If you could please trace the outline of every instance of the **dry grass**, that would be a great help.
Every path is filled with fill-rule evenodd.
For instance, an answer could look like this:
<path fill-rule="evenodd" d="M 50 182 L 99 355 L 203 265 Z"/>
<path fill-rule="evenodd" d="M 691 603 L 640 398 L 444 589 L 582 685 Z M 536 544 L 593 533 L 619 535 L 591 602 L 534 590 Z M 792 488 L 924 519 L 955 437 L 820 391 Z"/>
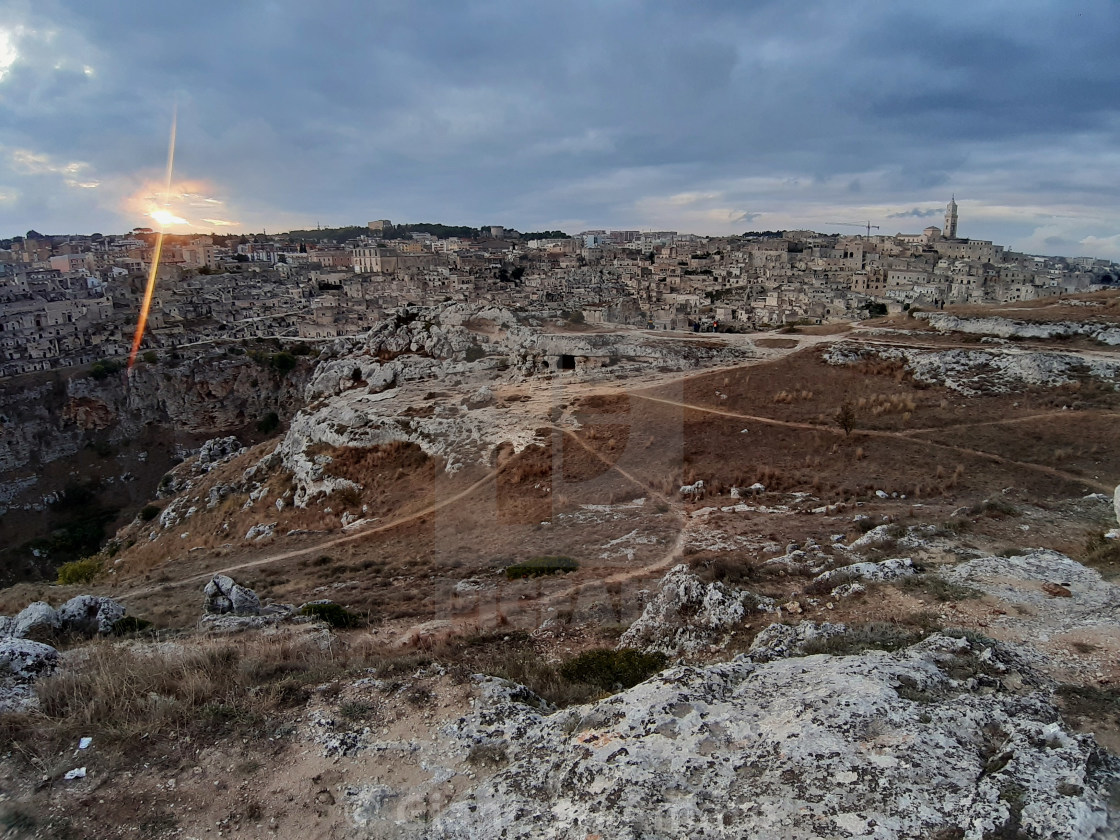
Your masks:
<path fill-rule="evenodd" d="M 35 684 L 41 710 L 32 714 L 0 716 L 0 734 L 32 753 L 44 753 L 81 736 L 92 736 L 103 745 L 131 751 L 146 743 L 153 745 L 185 735 L 217 735 L 234 726 L 241 737 L 262 736 L 275 713 L 307 701 L 309 687 L 344 672 L 354 659 L 338 644 L 322 646 L 322 637 L 295 633 L 255 638 L 251 641 L 193 640 L 188 646 L 169 643 L 155 649 L 98 640 L 82 649 L 85 657 Z"/>

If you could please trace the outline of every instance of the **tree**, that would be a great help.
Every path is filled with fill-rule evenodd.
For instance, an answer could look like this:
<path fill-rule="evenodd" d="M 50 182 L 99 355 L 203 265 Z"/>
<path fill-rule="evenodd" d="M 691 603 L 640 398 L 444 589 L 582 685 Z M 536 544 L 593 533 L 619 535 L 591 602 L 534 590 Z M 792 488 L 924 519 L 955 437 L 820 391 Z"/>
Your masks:
<path fill-rule="evenodd" d="M 836 423 L 844 432 L 846 437 L 850 435 L 855 426 L 856 415 L 854 407 L 850 401 L 845 400 L 837 411 L 834 418 Z"/>

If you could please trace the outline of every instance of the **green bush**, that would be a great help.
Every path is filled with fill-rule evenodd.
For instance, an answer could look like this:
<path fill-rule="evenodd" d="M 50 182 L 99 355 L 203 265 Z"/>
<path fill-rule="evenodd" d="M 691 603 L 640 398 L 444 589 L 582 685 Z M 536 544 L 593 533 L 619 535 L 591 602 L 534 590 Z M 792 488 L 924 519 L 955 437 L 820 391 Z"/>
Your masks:
<path fill-rule="evenodd" d="M 486 357 L 486 352 L 485 348 L 478 344 L 471 344 L 465 352 L 465 360 L 468 362 L 474 362 Z"/>
<path fill-rule="evenodd" d="M 587 651 L 563 663 L 559 670 L 561 676 L 569 681 L 587 683 L 605 690 L 625 689 L 634 686 L 661 670 L 666 665 L 667 657 L 661 653 L 645 653 L 634 648 L 613 649 L 602 648 Z"/>
<path fill-rule="evenodd" d="M 117 372 L 123 368 L 123 363 L 119 361 L 111 359 L 98 361 L 93 363 L 90 369 L 90 375 L 94 378 L 100 380 L 107 378 L 110 375 Z"/>
<path fill-rule="evenodd" d="M 285 350 L 272 355 L 269 360 L 270 365 L 278 371 L 284 374 L 288 373 L 296 367 L 297 363 L 295 356 Z"/>
<path fill-rule="evenodd" d="M 142 355 L 142 360 L 148 364 L 154 364 L 158 362 L 158 353 L 154 350 L 147 350 Z"/>
<path fill-rule="evenodd" d="M 280 420 L 278 414 L 273 411 L 265 415 L 257 424 L 257 430 L 265 434 L 269 434 L 275 431 L 280 426 Z"/>
<path fill-rule="evenodd" d="M 158 505 L 150 504 L 143 507 L 138 514 L 142 521 L 148 522 L 153 520 L 160 514 L 161 509 Z"/>
<path fill-rule="evenodd" d="M 62 585 L 72 585 L 89 583 L 100 573 L 102 566 L 100 561 L 90 558 L 64 563 L 58 570 L 57 584 Z"/>
<path fill-rule="evenodd" d="M 335 628 L 352 628 L 361 625 L 361 620 L 359 616 L 334 603 L 317 603 L 304 605 L 299 611 L 300 615 L 309 616 L 322 621 Z"/>
<path fill-rule="evenodd" d="M 150 628 L 153 626 L 151 621 L 131 616 L 124 616 L 113 623 L 112 628 L 112 633 L 119 636 L 124 635 L 141 632 Z"/>
<path fill-rule="evenodd" d="M 568 573 L 578 569 L 580 564 L 568 556 L 538 556 L 518 564 L 514 564 L 506 569 L 506 577 L 511 580 L 522 578 L 529 578 L 554 574 L 559 572 Z"/>

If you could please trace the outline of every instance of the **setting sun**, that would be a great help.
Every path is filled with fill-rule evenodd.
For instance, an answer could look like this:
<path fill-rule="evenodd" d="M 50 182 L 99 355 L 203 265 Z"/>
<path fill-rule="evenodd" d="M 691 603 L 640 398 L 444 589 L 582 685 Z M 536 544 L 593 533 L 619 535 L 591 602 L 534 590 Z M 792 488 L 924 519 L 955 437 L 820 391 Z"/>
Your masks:
<path fill-rule="evenodd" d="M 187 220 L 178 216 L 166 209 L 157 209 L 147 214 L 162 227 L 179 224 L 188 224 Z"/>

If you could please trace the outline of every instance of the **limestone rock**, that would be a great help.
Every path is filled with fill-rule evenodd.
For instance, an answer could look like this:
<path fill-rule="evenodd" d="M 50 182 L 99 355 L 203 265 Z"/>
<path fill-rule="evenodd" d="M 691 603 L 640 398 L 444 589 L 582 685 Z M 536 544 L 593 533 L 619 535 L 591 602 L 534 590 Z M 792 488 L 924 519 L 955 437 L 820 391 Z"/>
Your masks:
<path fill-rule="evenodd" d="M 258 597 L 254 591 L 235 583 L 231 577 L 219 574 L 213 577 L 204 588 L 205 602 L 205 612 L 222 616 L 231 613 L 236 616 L 258 616 L 261 611 L 261 605 Z"/>
<path fill-rule="evenodd" d="M 980 589 L 1012 608 L 1004 615 L 992 616 L 992 624 L 1021 633 L 1033 643 L 1045 642 L 1066 633 L 1103 628 L 1110 630 L 1120 622 L 1120 587 L 1105 581 L 1098 572 L 1058 552 L 1044 549 L 1032 549 L 1014 557 L 991 556 L 977 557 L 953 566 L 940 568 L 937 573 L 947 580 Z M 1043 583 L 1058 582 L 1071 593 L 1071 597 L 1054 597 L 1044 592 Z"/>
<path fill-rule="evenodd" d="M 916 573 L 910 558 L 893 558 L 877 562 L 860 562 L 839 567 L 822 573 L 815 577 L 810 584 L 815 591 L 822 591 L 858 580 L 874 582 L 885 582 L 912 576 Z"/>
<path fill-rule="evenodd" d="M 451 840 L 488 836 L 519 840 L 598 836 L 635 839 L 772 837 L 793 840 L 826 837 L 894 838 L 1019 836 L 1074 840 L 1113 836 L 1119 816 L 1108 811 L 1120 763 L 1097 746 L 1091 736 L 1068 732 L 1046 691 L 1010 692 L 994 678 L 980 691 L 965 673 L 1001 668 L 998 651 L 974 648 L 967 640 L 937 636 L 898 652 L 870 651 L 846 657 L 825 656 L 674 668 L 610 699 L 548 715 L 537 705 L 522 705 L 490 681 L 471 712 L 447 728 L 464 754 L 479 744 L 501 743 L 509 762 L 436 817 L 423 836 Z"/>
<path fill-rule="evenodd" d="M 261 523 L 253 525 L 246 534 L 245 540 L 258 540 L 273 536 L 277 523 Z"/>
<path fill-rule="evenodd" d="M 758 633 L 745 656 L 756 662 L 767 662 L 777 659 L 803 655 L 807 644 L 845 633 L 848 629 L 845 624 L 819 623 L 806 621 L 795 625 L 773 623 Z"/>
<path fill-rule="evenodd" d="M 1115 490 L 1114 495 L 1114 511 L 1118 524 L 1120 524 L 1120 485 L 1118 485 Z"/>
<path fill-rule="evenodd" d="M 682 563 L 669 571 L 661 581 L 657 592 L 646 606 L 642 614 L 621 637 L 619 647 L 634 647 L 664 652 L 671 655 L 695 652 L 721 642 L 726 634 L 740 624 L 749 611 L 772 609 L 772 601 L 745 592 L 735 590 L 719 582 L 705 584 Z"/>
<path fill-rule="evenodd" d="M 465 402 L 466 407 L 471 410 L 491 406 L 494 402 L 494 396 L 492 391 L 489 386 L 484 385 L 477 390 L 468 397 Z"/>
<path fill-rule="evenodd" d="M 62 631 L 87 635 L 101 634 L 106 635 L 111 633 L 115 622 L 125 616 L 126 608 L 111 598 L 91 595 L 80 595 L 72 598 L 59 608 L 58 613 Z"/>
<path fill-rule="evenodd" d="M 0 616 L 0 638 L 5 638 L 11 636 L 14 625 L 14 619 L 7 616 Z"/>
<path fill-rule="evenodd" d="M 15 616 L 12 627 L 12 636 L 23 639 L 32 639 L 51 638 L 61 627 L 61 621 L 57 611 L 45 602 L 39 601 L 29 605 Z"/>
<path fill-rule="evenodd" d="M 34 707 L 37 702 L 30 686 L 36 679 L 53 671 L 59 661 L 59 652 L 49 645 L 29 640 L 8 637 L 0 640 L 0 711 L 24 711 Z"/>

